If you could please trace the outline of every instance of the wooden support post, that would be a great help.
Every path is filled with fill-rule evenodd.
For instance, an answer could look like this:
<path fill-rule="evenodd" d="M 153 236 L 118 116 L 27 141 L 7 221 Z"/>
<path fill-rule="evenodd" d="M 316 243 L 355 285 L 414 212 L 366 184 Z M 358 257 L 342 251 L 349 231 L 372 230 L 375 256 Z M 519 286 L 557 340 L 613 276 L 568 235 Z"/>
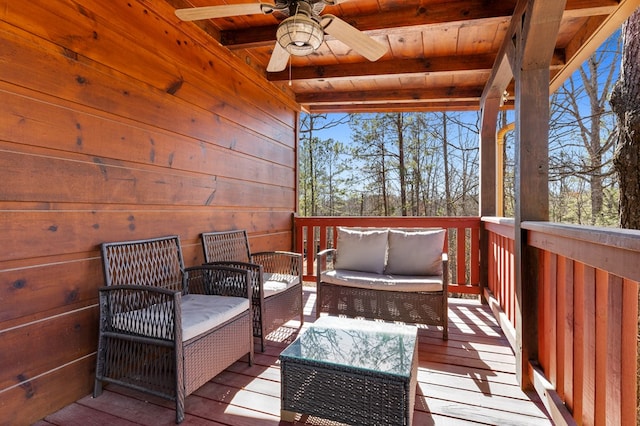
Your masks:
<path fill-rule="evenodd" d="M 537 360 L 538 326 L 538 278 L 540 261 L 537 250 L 527 245 L 526 234 L 521 228 L 522 222 L 526 220 L 547 221 L 549 216 L 548 185 L 548 138 L 549 100 L 548 93 L 549 73 L 548 69 L 521 70 L 516 82 L 516 160 L 515 259 L 516 296 L 517 373 L 522 386 L 526 387 L 529 360 Z"/>
<path fill-rule="evenodd" d="M 563 0 L 528 0 L 521 21 L 521 26 L 514 36 L 516 65 L 513 69 L 516 83 L 516 115 L 515 119 L 516 143 L 516 164 L 515 177 L 516 183 L 515 237 L 516 325 L 516 366 L 519 383 L 524 388 L 531 388 L 532 384 L 528 374 L 530 361 L 538 360 L 538 290 L 541 259 L 537 250 L 527 244 L 526 233 L 521 226 L 524 221 L 549 221 L 548 161 L 549 101 L 549 66 L 565 4 Z"/>

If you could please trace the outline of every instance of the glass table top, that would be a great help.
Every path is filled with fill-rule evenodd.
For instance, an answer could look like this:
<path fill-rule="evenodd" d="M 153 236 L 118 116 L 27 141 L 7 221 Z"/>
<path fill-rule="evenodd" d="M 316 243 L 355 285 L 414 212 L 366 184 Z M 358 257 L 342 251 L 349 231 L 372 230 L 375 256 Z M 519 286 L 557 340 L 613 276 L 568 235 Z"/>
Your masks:
<path fill-rule="evenodd" d="M 337 317 L 321 317 L 305 331 L 289 346 L 280 355 L 281 359 L 295 359 L 356 368 L 406 377 L 410 377 L 415 346 L 417 342 L 417 328 L 413 326 Z"/>

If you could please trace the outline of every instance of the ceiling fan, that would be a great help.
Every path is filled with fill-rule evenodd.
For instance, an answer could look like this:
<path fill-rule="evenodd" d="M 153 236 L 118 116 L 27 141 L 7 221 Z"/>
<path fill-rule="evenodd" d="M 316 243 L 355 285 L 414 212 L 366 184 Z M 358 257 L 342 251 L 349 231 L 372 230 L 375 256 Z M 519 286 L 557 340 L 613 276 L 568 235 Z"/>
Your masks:
<path fill-rule="evenodd" d="M 387 52 L 387 47 L 373 39 L 339 18 L 330 14 L 320 15 L 326 5 L 332 6 L 349 0 L 275 0 L 275 4 L 261 3 L 249 3 L 199 7 L 175 10 L 175 14 L 182 20 L 188 21 L 246 15 L 279 13 L 287 17 L 279 24 L 276 34 L 277 39 L 267 69 L 270 73 L 285 70 L 291 55 L 300 56 L 308 55 L 317 49 L 324 40 L 324 35 L 328 34 L 339 40 L 370 61 L 376 61 Z"/>

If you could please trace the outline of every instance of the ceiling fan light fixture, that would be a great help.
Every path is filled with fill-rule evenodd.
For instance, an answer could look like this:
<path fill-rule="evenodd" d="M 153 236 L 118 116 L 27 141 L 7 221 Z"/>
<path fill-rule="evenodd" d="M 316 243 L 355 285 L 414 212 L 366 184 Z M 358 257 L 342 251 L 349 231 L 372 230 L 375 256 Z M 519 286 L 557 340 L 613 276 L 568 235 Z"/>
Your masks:
<path fill-rule="evenodd" d="M 323 43 L 324 31 L 320 24 L 307 16 L 303 14 L 297 14 L 286 19 L 279 25 L 276 34 L 278 42 L 286 51 L 295 56 L 305 56 L 311 54 Z"/>

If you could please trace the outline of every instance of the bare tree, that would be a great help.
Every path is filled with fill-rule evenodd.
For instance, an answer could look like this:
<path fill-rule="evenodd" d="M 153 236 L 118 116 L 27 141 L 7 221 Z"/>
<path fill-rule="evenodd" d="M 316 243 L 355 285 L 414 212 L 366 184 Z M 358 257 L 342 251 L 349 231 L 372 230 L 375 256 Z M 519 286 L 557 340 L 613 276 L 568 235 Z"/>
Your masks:
<path fill-rule="evenodd" d="M 451 188 L 449 166 L 448 144 L 447 121 L 447 113 L 443 111 L 442 116 L 442 151 L 444 166 L 445 190 L 445 216 L 452 216 L 452 209 Z"/>
<path fill-rule="evenodd" d="M 607 178 L 612 175 L 611 160 L 611 151 L 614 139 L 614 119 L 607 102 L 618 69 L 616 60 L 620 50 L 619 37 L 612 37 L 600 47 L 553 96 L 551 104 L 552 114 L 550 126 L 550 181 L 562 181 L 560 187 L 567 192 L 554 195 L 561 199 L 569 196 L 580 202 L 576 207 L 582 208 L 583 198 L 590 198 L 590 210 L 581 210 L 580 221 L 585 220 L 593 225 L 607 222 L 603 215 L 604 192 Z M 588 187 L 578 180 L 588 181 Z"/>
<path fill-rule="evenodd" d="M 394 114 L 393 119 L 394 130 L 396 131 L 396 138 L 398 151 L 397 155 L 398 163 L 398 169 L 400 188 L 401 210 L 402 216 L 407 216 L 407 188 L 406 177 L 405 152 L 404 134 L 405 130 L 405 115 L 399 112 Z"/>
<path fill-rule="evenodd" d="M 620 78 L 615 85 L 610 99 L 612 108 L 618 119 L 618 138 L 614 158 L 614 163 L 618 176 L 620 188 L 620 226 L 624 228 L 640 229 L 640 68 L 637 61 L 640 56 L 640 7 L 627 20 L 622 27 L 622 40 L 623 46 Z"/>

